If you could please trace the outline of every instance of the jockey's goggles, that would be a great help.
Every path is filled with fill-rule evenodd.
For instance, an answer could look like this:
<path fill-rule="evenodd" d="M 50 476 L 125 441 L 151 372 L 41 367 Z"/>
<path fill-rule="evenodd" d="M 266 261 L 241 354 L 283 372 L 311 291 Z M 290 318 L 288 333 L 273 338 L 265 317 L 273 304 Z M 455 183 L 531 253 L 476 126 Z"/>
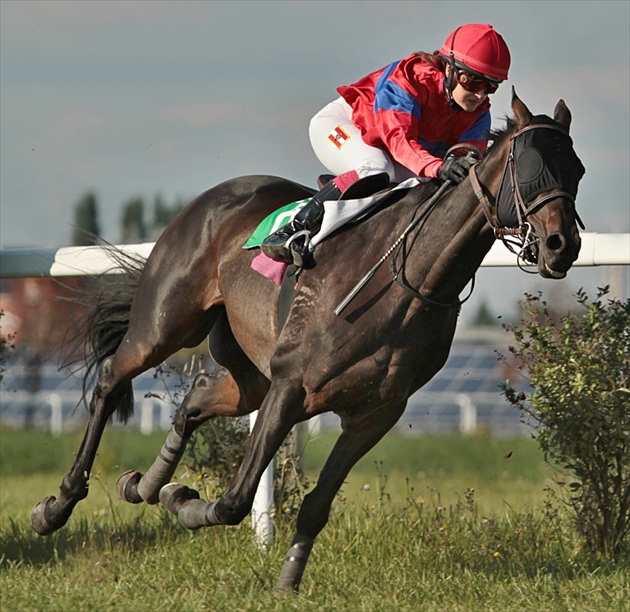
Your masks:
<path fill-rule="evenodd" d="M 484 90 L 487 95 L 495 93 L 500 85 L 501 81 L 490 80 L 484 77 L 474 74 L 469 71 L 456 67 L 455 74 L 457 82 L 466 90 L 473 93 L 477 93 Z"/>

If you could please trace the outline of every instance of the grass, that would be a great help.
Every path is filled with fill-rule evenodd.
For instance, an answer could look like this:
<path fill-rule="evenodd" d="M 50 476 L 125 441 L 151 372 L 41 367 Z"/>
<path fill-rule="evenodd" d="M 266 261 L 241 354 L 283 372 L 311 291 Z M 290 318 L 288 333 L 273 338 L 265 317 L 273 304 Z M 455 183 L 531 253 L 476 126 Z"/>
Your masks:
<path fill-rule="evenodd" d="M 526 438 L 506 438 L 443 436 L 413 436 L 391 435 L 386 437 L 355 466 L 342 489 L 343 494 L 352 501 L 369 500 L 383 492 L 395 503 L 409 498 L 431 500 L 438 505 L 452 505 L 462 499 L 468 489 L 474 489 L 479 512 L 499 512 L 507 507 L 521 509 L 544 504 L 544 489 L 559 476 L 544 460 L 534 441 Z M 312 474 L 321 466 L 335 440 L 334 436 L 328 434 L 309 441 L 307 445 L 304 460 L 305 469 Z M 366 484 L 374 494 L 365 495 Z"/>
<path fill-rule="evenodd" d="M 34 446 L 53 454 L 53 448 L 78 448 L 76 437 L 46 438 L 20 432 L 0 432 L 0 609 L 5 610 L 130 610 L 134 612 L 172 610 L 409 610 L 628 610 L 630 564 L 621 561 L 617 566 L 600 564 L 585 556 L 562 509 L 545 503 L 543 490 L 553 475 L 530 440 L 502 440 L 452 437 L 428 438 L 388 437 L 357 466 L 334 505 L 330 523 L 318 538 L 298 597 L 280 598 L 272 590 L 293 534 L 290 526 L 281 525 L 275 541 L 267 552 L 255 545 L 247 521 L 240 526 L 187 532 L 160 506 L 133 506 L 117 501 L 113 487 L 118 474 L 129 467 L 146 468 L 163 441 L 163 434 L 148 438 L 135 433 L 114 431 L 104 439 L 88 498 L 78 506 L 67 527 L 47 538 L 37 537 L 29 527 L 30 507 L 43 496 L 54 493 L 70 462 L 64 449 L 61 463 L 46 462 L 44 473 L 32 468 L 43 463 L 35 451 L 27 461 L 25 449 Z M 333 440 L 324 435 L 308 444 L 305 460 L 307 470 L 319 465 Z"/>

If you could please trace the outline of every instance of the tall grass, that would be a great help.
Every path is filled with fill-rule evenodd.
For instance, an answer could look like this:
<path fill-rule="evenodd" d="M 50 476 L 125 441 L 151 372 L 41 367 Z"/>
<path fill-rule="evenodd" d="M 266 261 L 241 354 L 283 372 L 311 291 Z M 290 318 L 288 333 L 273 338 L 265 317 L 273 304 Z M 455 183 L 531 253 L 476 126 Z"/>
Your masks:
<path fill-rule="evenodd" d="M 629 587 L 630 564 L 599 566 L 583 553 L 562 508 L 550 505 L 542 491 L 552 475 L 528 440 L 428 439 L 391 436 L 358 466 L 334 505 L 330 523 L 317 540 L 298 598 L 277 598 L 273 588 L 293 533 L 281 531 L 267 552 L 256 546 L 247 522 L 235 528 L 214 528 L 190 533 L 179 528 L 174 517 L 158 506 L 130 506 L 115 499 L 114 482 L 122 467 L 146 468 L 163 440 L 113 431 L 104 439 L 100 466 L 92 479 L 90 496 L 79 505 L 67 527 L 45 539 L 30 531 L 29 510 L 42 496 L 54 493 L 70 461 L 42 476 L 12 457 L 27 444 L 26 434 L 0 433 L 0 607 L 4 610 L 152 610 L 441 610 L 625 610 Z M 326 436 L 310 443 L 305 458 L 306 468 L 313 469 L 332 441 Z M 482 510 L 477 496 L 485 494 L 494 501 Z M 109 446 L 113 432 L 116 442 L 129 435 L 123 448 Z M 126 452 L 134 453 L 141 464 L 129 466 Z M 473 474 L 486 474 L 470 486 Z M 518 507 L 520 496 L 530 499 Z M 46 439 L 37 438 L 41 449 Z"/>

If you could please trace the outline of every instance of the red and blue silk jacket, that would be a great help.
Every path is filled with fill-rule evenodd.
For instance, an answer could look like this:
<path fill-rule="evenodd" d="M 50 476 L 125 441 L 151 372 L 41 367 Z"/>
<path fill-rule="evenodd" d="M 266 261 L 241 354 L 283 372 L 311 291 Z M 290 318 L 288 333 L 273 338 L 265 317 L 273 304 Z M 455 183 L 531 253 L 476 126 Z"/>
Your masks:
<path fill-rule="evenodd" d="M 475 111 L 470 113 L 449 106 L 444 88 L 444 73 L 422 61 L 417 55 L 412 55 L 366 76 L 353 85 L 339 87 L 337 91 L 353 109 L 353 123 L 361 130 L 363 139 L 369 145 L 387 150 L 396 161 L 419 176 L 435 178 L 441 165 L 444 154 L 452 145 L 462 142 L 473 144 L 482 151 L 486 150 L 491 121 L 489 99 L 485 100 Z"/>

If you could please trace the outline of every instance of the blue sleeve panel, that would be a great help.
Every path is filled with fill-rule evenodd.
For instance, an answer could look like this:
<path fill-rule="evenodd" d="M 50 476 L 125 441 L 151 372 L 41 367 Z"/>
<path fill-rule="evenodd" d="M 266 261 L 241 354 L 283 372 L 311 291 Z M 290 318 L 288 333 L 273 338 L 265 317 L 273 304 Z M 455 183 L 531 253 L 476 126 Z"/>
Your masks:
<path fill-rule="evenodd" d="M 396 111 L 406 113 L 411 115 L 418 121 L 421 115 L 421 108 L 416 99 L 388 78 L 400 62 L 394 62 L 386 68 L 376 84 L 374 106 L 374 113 L 381 111 Z"/>
<path fill-rule="evenodd" d="M 484 141 L 488 139 L 491 127 L 491 115 L 490 111 L 486 111 L 481 114 L 473 125 L 469 129 L 465 131 L 459 139 L 459 142 Z"/>

